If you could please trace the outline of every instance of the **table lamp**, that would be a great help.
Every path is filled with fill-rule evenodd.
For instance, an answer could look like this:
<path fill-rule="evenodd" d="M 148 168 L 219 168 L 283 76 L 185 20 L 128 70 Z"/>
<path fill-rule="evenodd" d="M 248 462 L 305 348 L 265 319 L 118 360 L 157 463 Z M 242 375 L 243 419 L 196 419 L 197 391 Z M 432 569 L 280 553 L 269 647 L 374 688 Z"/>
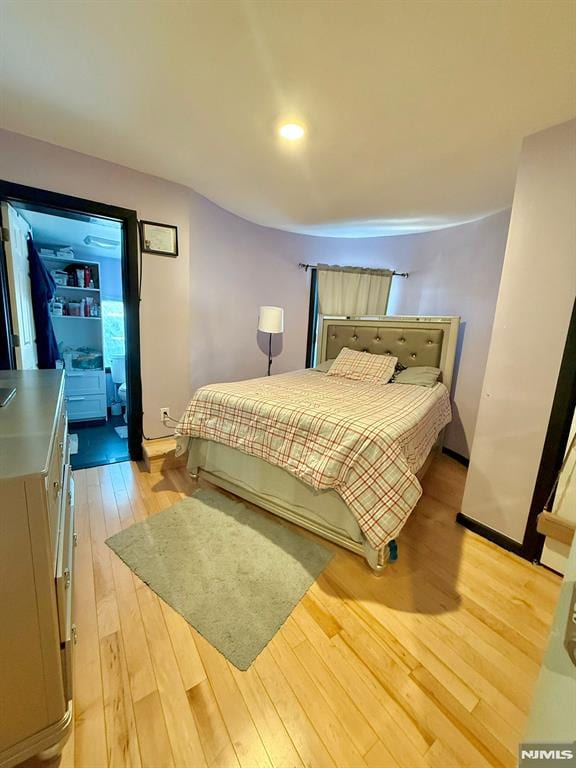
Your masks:
<path fill-rule="evenodd" d="M 259 308 L 258 329 L 260 331 L 269 334 L 268 365 L 268 371 L 267 375 L 270 376 L 272 360 L 272 334 L 283 333 L 284 328 L 283 317 L 283 308 L 272 306 L 263 306 Z"/>

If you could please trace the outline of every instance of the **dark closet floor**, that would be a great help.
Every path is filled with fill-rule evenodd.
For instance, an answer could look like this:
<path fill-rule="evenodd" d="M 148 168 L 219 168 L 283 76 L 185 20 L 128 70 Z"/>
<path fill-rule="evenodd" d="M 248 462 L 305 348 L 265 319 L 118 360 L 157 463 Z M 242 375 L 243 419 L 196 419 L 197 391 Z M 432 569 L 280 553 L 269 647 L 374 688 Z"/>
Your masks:
<path fill-rule="evenodd" d="M 114 428 L 118 426 L 126 426 L 122 416 L 111 416 L 106 423 L 99 422 L 95 425 L 89 422 L 73 422 L 69 424 L 69 433 L 78 435 L 78 452 L 71 455 L 71 464 L 73 469 L 87 468 L 129 460 L 128 440 L 120 438 Z"/>

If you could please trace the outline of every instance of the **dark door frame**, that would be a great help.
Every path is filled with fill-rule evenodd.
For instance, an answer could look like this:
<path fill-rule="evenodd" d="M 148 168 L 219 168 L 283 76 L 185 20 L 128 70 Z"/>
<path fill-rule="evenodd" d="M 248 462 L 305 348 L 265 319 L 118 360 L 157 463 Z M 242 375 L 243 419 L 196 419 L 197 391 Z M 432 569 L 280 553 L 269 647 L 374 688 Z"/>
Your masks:
<path fill-rule="evenodd" d="M 57 209 L 60 214 L 67 212 L 89 216 L 97 216 L 122 221 L 124 234 L 121 258 L 123 296 L 125 311 L 126 359 L 126 377 L 128 408 L 128 443 L 130 458 L 136 461 L 142 459 L 142 399 L 139 304 L 140 305 L 138 220 L 136 211 L 116 206 L 0 180 L 0 201 L 17 202 L 23 207 L 46 208 L 47 214 Z M 4 290 L 0 299 L 0 324 L 4 324 L 5 318 L 9 322 L 8 297 Z M 4 249 L 0 249 L 0 279 L 5 272 Z M 4 331 L 10 340 L 10 324 Z M 0 338 L 3 333 L 0 329 Z"/>
<path fill-rule="evenodd" d="M 8 285 L 8 279 L 4 249 L 4 243 L 0 237 L 0 370 L 15 369 L 15 360 L 14 349 L 12 343 L 12 323 L 10 315 L 10 309 Z"/>
<path fill-rule="evenodd" d="M 546 502 L 552 491 L 563 461 L 568 442 L 570 430 L 576 407 L 576 301 L 573 308 L 549 421 L 530 509 L 520 554 L 528 560 L 538 562 L 542 553 L 545 537 L 537 531 L 537 517 L 544 510 Z"/>

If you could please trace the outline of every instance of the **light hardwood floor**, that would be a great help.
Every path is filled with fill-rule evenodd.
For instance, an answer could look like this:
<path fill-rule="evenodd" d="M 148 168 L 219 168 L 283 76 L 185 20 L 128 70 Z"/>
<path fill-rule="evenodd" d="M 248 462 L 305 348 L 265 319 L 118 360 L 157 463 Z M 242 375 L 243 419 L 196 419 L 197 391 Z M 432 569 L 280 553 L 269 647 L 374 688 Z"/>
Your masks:
<path fill-rule="evenodd" d="M 398 540 L 400 559 L 379 578 L 370 573 L 360 558 L 337 547 L 332 562 L 248 672 L 239 672 L 140 580 L 104 544 L 107 536 L 168 506 L 197 487 L 180 468 L 152 475 L 129 463 L 75 472 L 78 543 L 76 565 L 75 605 L 78 634 L 75 675 L 75 733 L 63 756 L 63 767 L 146 766 L 150 768 L 216 766 L 252 768 L 259 766 L 390 766 L 513 766 L 559 589 L 559 578 L 502 550 L 455 524 L 466 471 L 447 457 L 439 457 L 424 480 L 425 494 Z"/>

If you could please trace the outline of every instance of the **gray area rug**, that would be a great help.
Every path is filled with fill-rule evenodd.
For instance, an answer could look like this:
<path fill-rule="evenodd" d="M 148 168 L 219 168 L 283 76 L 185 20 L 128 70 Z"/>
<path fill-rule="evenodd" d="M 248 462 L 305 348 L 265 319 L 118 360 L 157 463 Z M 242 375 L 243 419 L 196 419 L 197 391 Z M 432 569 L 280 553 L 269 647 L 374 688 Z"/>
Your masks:
<path fill-rule="evenodd" d="M 240 670 L 246 670 L 286 620 L 293 609 L 331 559 L 332 553 L 325 547 L 276 522 L 273 517 L 258 513 L 214 490 L 199 490 L 192 496 L 157 514 L 110 537 L 106 543 L 134 572 Z"/>

